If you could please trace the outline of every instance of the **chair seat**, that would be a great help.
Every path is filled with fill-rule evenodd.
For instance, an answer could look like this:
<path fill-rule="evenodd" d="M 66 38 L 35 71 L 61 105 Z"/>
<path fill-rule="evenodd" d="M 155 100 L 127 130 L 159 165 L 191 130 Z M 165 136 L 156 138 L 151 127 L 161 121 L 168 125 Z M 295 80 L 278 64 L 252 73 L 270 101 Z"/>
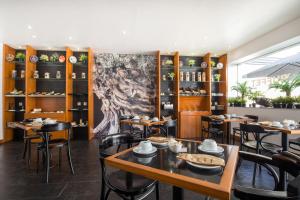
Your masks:
<path fill-rule="evenodd" d="M 281 151 L 282 151 L 282 147 L 278 145 L 266 142 L 262 142 L 261 145 L 263 148 L 264 149 L 273 153 L 277 153 Z M 256 149 L 257 142 L 255 141 L 248 141 L 243 144 L 243 145 L 247 147 L 252 149 Z M 261 147 L 258 148 L 262 149 Z"/>
<path fill-rule="evenodd" d="M 25 138 L 23 139 L 38 139 L 42 137 L 39 135 L 27 135 L 23 137 Z"/>
<path fill-rule="evenodd" d="M 299 138 L 289 140 L 289 143 L 292 144 L 300 146 L 300 137 L 297 137 Z"/>
<path fill-rule="evenodd" d="M 131 194 L 138 195 L 143 193 L 147 191 L 155 185 L 156 181 L 151 180 L 138 175 L 123 171 L 119 170 L 109 174 L 106 179 L 111 187 L 117 189 L 119 194 L 120 193 L 126 195 L 130 193 Z"/>
<path fill-rule="evenodd" d="M 240 131 L 240 127 L 233 127 L 233 129 L 232 127 L 233 131 L 239 132 Z"/>

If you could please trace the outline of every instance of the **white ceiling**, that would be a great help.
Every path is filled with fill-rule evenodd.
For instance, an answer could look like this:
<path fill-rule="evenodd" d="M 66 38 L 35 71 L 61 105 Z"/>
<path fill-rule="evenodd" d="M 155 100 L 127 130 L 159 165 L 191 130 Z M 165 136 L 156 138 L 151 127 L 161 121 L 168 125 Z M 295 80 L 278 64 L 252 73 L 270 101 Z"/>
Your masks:
<path fill-rule="evenodd" d="M 294 0 L 42 0 L 0 0 L 0 41 L 17 47 L 21 45 L 29 44 L 36 48 L 59 48 L 69 46 L 75 49 L 90 47 L 104 52 L 133 53 L 159 50 L 166 52 L 178 50 L 187 54 L 202 54 L 208 51 L 218 54 L 226 52 L 244 44 L 300 16 L 300 0 Z M 33 29 L 28 29 L 29 24 Z"/>

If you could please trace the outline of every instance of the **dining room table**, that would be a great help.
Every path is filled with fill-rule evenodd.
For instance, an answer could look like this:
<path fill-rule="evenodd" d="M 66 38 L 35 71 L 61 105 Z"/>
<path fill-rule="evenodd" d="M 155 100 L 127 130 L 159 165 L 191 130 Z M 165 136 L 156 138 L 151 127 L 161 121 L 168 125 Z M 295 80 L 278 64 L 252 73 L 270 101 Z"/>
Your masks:
<path fill-rule="evenodd" d="M 168 121 L 164 120 L 160 120 L 156 121 L 140 119 L 139 120 L 129 119 L 122 119 L 124 120 L 120 120 L 120 124 L 126 124 L 131 126 L 136 125 L 144 126 L 143 127 L 143 138 L 146 138 L 148 134 L 151 127 L 155 126 L 159 126 L 164 124 Z"/>
<path fill-rule="evenodd" d="M 253 119 L 243 116 L 226 117 L 222 118 L 221 118 L 216 115 L 211 115 L 210 117 L 219 121 L 221 121 L 225 124 L 226 134 L 225 132 L 226 138 L 226 143 L 229 144 L 230 144 L 231 128 L 231 124 L 234 123 L 245 123 L 252 122 L 253 120 Z"/>
<path fill-rule="evenodd" d="M 106 158 L 105 161 L 106 165 L 111 167 L 120 169 L 132 173 L 143 176 L 150 179 L 157 180 L 164 183 L 172 185 L 172 195 L 173 200 L 180 200 L 184 199 L 184 189 L 193 191 L 206 196 L 223 200 L 229 200 L 231 196 L 233 183 L 237 164 L 239 147 L 231 145 L 220 144 L 224 149 L 223 153 L 215 156 L 223 158 L 225 162 L 225 166 L 223 167 L 218 166 L 214 168 L 208 168 L 190 163 L 179 158 L 177 153 L 175 153 L 168 148 L 168 146 L 161 147 L 157 147 L 157 150 L 155 154 L 148 157 L 138 155 L 133 151 L 133 147 L 115 154 Z M 197 149 L 201 143 L 200 141 L 184 140 L 180 140 L 187 151 L 187 153 L 196 154 L 202 153 Z"/>

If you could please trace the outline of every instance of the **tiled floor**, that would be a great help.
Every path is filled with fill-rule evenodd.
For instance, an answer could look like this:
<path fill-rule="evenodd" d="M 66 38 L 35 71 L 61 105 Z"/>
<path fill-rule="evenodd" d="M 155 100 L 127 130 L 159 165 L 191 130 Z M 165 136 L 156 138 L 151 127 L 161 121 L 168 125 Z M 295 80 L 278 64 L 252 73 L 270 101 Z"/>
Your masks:
<path fill-rule="evenodd" d="M 72 146 L 72 153 L 75 175 L 71 175 L 66 161 L 64 162 L 60 171 L 58 167 L 51 168 L 50 180 L 49 184 L 44 184 L 43 171 L 36 175 L 35 166 L 35 151 L 32 152 L 33 156 L 31 167 L 29 170 L 25 163 L 22 157 L 23 143 L 19 142 L 11 142 L 6 144 L 0 145 L 0 200 L 15 200 L 19 199 L 28 200 L 37 200 L 42 199 L 46 200 L 50 199 L 79 200 L 93 200 L 99 199 L 100 193 L 100 168 L 98 158 L 97 140 L 89 142 L 85 141 L 73 141 Z M 246 184 L 250 185 L 252 175 L 253 165 L 247 162 L 243 162 L 239 172 L 236 177 L 235 184 Z M 257 177 L 257 186 L 273 187 L 272 178 L 263 170 Z M 160 193 L 161 199 L 166 200 L 172 199 L 172 188 L 170 185 L 160 184 Z M 185 191 L 185 199 L 201 199 L 200 195 L 189 191 Z M 108 199 L 119 199 L 116 195 L 112 193 Z M 147 199 L 155 199 L 154 194 Z M 55 153 L 52 158 L 58 158 Z M 55 159 L 52 163 L 56 163 Z M 66 158 L 65 154 L 62 155 Z"/>

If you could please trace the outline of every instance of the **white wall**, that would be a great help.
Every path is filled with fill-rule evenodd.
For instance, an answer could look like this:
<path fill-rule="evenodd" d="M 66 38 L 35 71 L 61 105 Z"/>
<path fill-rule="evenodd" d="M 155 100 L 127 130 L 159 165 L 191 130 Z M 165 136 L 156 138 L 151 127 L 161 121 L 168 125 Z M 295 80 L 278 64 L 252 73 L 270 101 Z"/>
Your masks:
<path fill-rule="evenodd" d="M 300 109 L 283 109 L 263 108 L 252 108 L 232 107 L 228 107 L 228 113 L 240 115 L 244 115 L 247 114 L 252 115 L 256 115 L 259 117 L 259 121 L 281 121 L 281 122 L 285 119 L 289 119 L 294 120 L 298 122 L 300 122 Z M 281 144 L 281 136 L 271 136 L 273 137 L 269 137 L 267 141 L 274 142 L 277 144 Z M 237 123 L 233 123 L 231 127 L 237 127 L 238 125 Z M 300 137 L 300 135 L 296 135 L 292 136 L 288 137 L 291 138 Z"/>
<path fill-rule="evenodd" d="M 1 65 L 0 70 L 1 70 L 0 73 L 0 95 L 1 99 L 0 108 L 0 140 L 2 140 L 4 136 L 3 131 L 3 109 L 2 104 L 3 106 L 2 97 L 2 70 L 3 68 L 2 63 L 2 55 L 3 45 L 0 41 L 0 67 Z"/>
<path fill-rule="evenodd" d="M 294 20 L 259 37 L 235 49 L 230 52 L 228 57 L 229 63 L 236 64 L 262 55 L 282 48 L 296 43 L 300 42 L 300 17 Z"/>

